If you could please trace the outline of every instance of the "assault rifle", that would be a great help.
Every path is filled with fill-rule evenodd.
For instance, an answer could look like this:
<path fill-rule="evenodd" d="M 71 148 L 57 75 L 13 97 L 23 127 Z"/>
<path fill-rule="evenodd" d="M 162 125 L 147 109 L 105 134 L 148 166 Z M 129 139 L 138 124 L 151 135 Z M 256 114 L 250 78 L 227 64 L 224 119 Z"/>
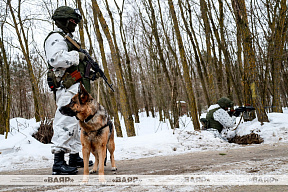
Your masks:
<path fill-rule="evenodd" d="M 227 113 L 231 116 L 233 115 L 237 117 L 239 116 L 241 112 L 250 112 L 254 110 L 255 110 L 255 108 L 251 106 L 243 106 L 239 107 L 234 110 L 231 110 Z"/>
<path fill-rule="evenodd" d="M 115 91 L 112 86 L 114 84 L 109 84 L 107 78 L 104 73 L 100 68 L 97 62 L 96 63 L 86 50 L 82 49 L 79 44 L 72 39 L 69 35 L 66 35 L 65 37 L 71 44 L 77 48 L 79 52 L 81 52 L 85 54 L 87 58 L 87 64 L 86 68 L 85 77 L 89 78 L 90 76 L 90 68 L 92 68 L 95 73 L 93 77 L 92 76 L 92 80 L 95 80 L 97 74 L 101 77 L 102 77 L 105 82 L 113 92 Z"/>
<path fill-rule="evenodd" d="M 249 112 L 255 110 L 255 108 L 251 106 L 242 106 L 244 107 L 239 107 L 235 109 L 236 113 L 237 111 L 240 112 Z"/>

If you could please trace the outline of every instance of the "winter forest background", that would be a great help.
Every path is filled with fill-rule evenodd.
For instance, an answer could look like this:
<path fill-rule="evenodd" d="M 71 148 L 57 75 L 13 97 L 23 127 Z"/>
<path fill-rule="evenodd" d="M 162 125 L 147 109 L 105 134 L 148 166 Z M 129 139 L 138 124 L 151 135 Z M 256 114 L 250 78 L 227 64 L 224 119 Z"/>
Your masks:
<path fill-rule="evenodd" d="M 52 92 L 50 92 L 46 81 L 47 63 L 43 47 L 44 40 L 48 34 L 55 26 L 51 18 L 54 11 L 59 6 L 66 5 L 80 9 L 83 19 L 75 33 L 81 44 L 98 62 L 115 89 L 113 94 L 100 78 L 100 101 L 114 119 L 117 136 L 122 136 L 119 118 L 124 118 L 127 136 L 135 136 L 134 124 L 139 122 L 138 112 L 145 111 L 147 116 L 154 116 L 155 112 L 159 112 L 160 120 L 168 119 L 172 128 L 178 127 L 178 120 L 184 101 L 186 101 L 188 114 L 193 121 L 194 130 L 200 129 L 199 115 L 223 96 L 229 97 L 237 106 L 250 105 L 256 108 L 256 114 L 260 122 L 268 121 L 266 112 L 282 112 L 282 107 L 287 107 L 288 81 L 288 27 L 287 0 L 281 0 L 96 0 L 75 0 L 71 1 L 49 0 L 0 0 L 0 134 L 9 133 L 9 119 L 16 117 L 31 118 L 35 117 L 38 122 L 53 118 L 56 108 Z M 95 81 L 93 91 L 96 97 L 98 81 Z"/>

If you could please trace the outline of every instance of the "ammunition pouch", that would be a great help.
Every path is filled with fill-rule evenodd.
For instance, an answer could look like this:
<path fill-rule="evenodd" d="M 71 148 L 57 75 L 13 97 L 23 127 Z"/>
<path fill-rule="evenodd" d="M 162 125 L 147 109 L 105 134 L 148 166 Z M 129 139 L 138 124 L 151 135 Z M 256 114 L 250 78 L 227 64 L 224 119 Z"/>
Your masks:
<path fill-rule="evenodd" d="M 67 89 L 71 87 L 71 86 L 77 82 L 79 82 L 80 81 L 82 77 L 80 72 L 77 70 L 73 71 L 72 73 L 70 73 L 66 71 L 64 75 L 61 80 L 61 85 Z"/>
<path fill-rule="evenodd" d="M 58 82 L 54 72 L 52 69 L 49 69 L 47 73 L 47 79 L 48 85 L 51 91 L 55 92 L 58 87 L 60 87 L 60 83 Z"/>

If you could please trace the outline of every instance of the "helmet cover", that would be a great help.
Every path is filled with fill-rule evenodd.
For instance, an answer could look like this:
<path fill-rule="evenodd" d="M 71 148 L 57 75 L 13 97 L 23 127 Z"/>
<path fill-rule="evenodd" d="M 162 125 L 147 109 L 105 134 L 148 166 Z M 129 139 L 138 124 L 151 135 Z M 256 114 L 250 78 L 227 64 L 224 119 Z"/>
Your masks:
<path fill-rule="evenodd" d="M 217 102 L 217 103 L 221 108 L 225 108 L 232 107 L 234 105 L 233 100 L 232 102 L 229 98 L 224 97 L 220 98 Z"/>
<path fill-rule="evenodd" d="M 74 9 L 68 6 L 62 6 L 57 8 L 52 16 L 52 18 L 55 22 L 55 20 L 68 19 L 74 19 L 75 21 L 75 22 L 79 23 L 81 21 L 82 17 L 80 12 L 79 9 Z"/>

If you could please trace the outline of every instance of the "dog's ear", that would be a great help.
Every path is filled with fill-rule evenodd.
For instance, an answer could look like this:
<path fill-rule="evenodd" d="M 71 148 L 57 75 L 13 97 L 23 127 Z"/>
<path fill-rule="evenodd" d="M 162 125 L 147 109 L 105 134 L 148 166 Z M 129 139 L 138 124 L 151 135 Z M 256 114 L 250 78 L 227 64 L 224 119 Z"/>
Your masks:
<path fill-rule="evenodd" d="M 89 94 L 84 87 L 81 81 L 80 84 L 78 91 L 78 94 L 80 103 L 82 103 L 82 104 L 87 102 L 88 98 L 89 98 Z"/>

